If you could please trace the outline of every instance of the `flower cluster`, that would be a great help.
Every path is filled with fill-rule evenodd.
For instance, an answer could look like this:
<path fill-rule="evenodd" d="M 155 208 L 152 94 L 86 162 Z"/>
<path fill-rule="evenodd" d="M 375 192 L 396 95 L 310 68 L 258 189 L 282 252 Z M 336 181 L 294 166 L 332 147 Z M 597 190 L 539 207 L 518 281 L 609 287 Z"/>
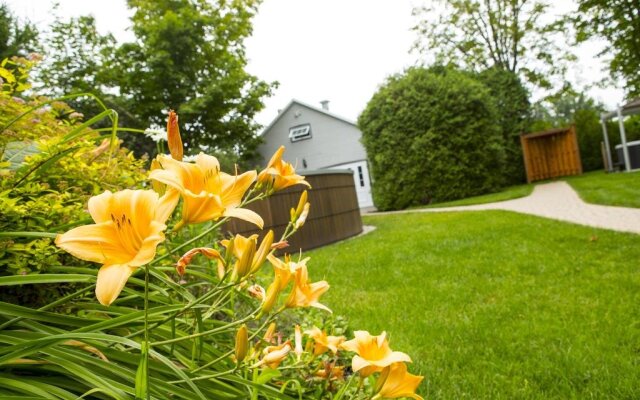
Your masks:
<path fill-rule="evenodd" d="M 330 309 L 319 301 L 330 285 L 324 280 L 312 281 L 309 274 L 309 258 L 276 257 L 276 251 L 287 249 L 287 239 L 304 225 L 310 210 L 307 190 L 301 194 L 297 207 L 290 209 L 290 220 L 280 238 L 276 239 L 274 231 L 246 236 L 238 234 L 219 241 L 210 247 L 191 247 L 174 263 L 175 270 L 181 278 L 192 271 L 190 266 L 196 256 L 204 257 L 212 262 L 211 276 L 219 283 L 208 292 L 228 290 L 220 300 L 241 296 L 255 304 L 255 310 L 244 317 L 230 322 L 228 330 L 234 333 L 234 349 L 225 356 L 233 359 L 235 366 L 229 373 L 241 370 L 279 369 L 284 362 L 294 371 L 308 371 L 302 379 L 308 382 L 324 381 L 326 390 L 335 391 L 340 387 L 353 393 L 362 390 L 365 378 L 372 382 L 368 388 L 372 399 L 408 397 L 422 399 L 414 392 L 423 378 L 409 373 L 405 364 L 412 360 L 404 353 L 391 350 L 385 333 L 374 337 L 365 331 L 354 331 L 354 339 L 330 335 L 316 326 L 304 331 L 296 324 L 292 340 L 277 331 L 275 321 L 280 313 L 288 309 L 311 307 L 331 313 Z M 149 175 L 153 189 L 139 190 L 107 191 L 89 200 L 88 209 L 94 223 L 74 228 L 56 238 L 56 245 L 79 258 L 102 264 L 97 276 L 96 295 L 99 302 L 107 307 L 116 301 L 128 280 L 141 266 L 145 266 L 145 278 L 149 277 L 149 266 L 175 253 L 175 249 L 156 259 L 157 246 L 165 240 L 165 231 L 171 226 L 169 237 L 186 225 L 214 221 L 212 229 L 220 226 L 229 218 L 237 218 L 251 223 L 262 230 L 264 222 L 261 216 L 247 207 L 249 203 L 263 199 L 275 192 L 294 185 L 310 186 L 303 176 L 298 175 L 291 164 L 282 160 L 284 146 L 278 149 L 264 170 L 230 174 L 221 171 L 219 162 L 215 157 L 201 153 L 195 157 L 195 162 L 184 162 L 177 115 L 171 110 L 167 127 L 167 138 L 170 155 L 160 155 L 153 161 Z M 274 271 L 266 289 L 259 285 L 261 267 L 268 262 Z M 362 381 L 356 390 L 348 387 L 356 375 Z M 160 340 L 160 345 L 184 339 Z M 145 344 L 149 341 L 145 318 Z M 148 284 L 145 279 L 145 311 Z M 350 366 L 344 361 L 353 353 Z M 177 248 L 185 247 L 192 239 Z M 190 336 L 201 337 L 202 332 Z M 211 332 L 224 330 L 216 327 Z"/>

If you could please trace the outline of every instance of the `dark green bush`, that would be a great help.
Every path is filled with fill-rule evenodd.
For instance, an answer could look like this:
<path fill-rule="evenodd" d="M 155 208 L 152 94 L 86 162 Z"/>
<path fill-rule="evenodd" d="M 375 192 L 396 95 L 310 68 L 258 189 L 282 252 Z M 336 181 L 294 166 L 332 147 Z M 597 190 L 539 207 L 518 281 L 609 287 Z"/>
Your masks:
<path fill-rule="evenodd" d="M 485 193 L 500 188 L 505 156 L 502 134 L 496 122 L 498 118 L 494 101 L 486 87 L 464 73 L 441 68 L 435 69 L 411 68 L 401 75 L 391 77 L 370 100 L 358 121 L 363 134 L 363 142 L 368 153 L 374 180 L 373 189 L 374 202 L 380 210 L 396 209 L 438 201 L 451 200 Z"/>
<path fill-rule="evenodd" d="M 496 103 L 498 114 L 497 123 L 501 130 L 505 146 L 505 166 L 503 173 L 506 184 L 511 185 L 522 183 L 526 181 L 522 149 L 520 139 L 520 134 L 526 132 L 530 119 L 530 110 L 529 93 L 515 73 L 494 67 L 483 71 L 476 78 L 488 88 Z"/>

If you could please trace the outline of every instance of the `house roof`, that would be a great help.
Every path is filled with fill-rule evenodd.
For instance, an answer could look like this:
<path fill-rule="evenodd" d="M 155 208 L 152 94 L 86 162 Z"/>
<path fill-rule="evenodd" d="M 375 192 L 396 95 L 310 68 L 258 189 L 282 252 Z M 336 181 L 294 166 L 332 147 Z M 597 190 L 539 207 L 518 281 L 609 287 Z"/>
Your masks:
<path fill-rule="evenodd" d="M 632 115 L 640 113 L 640 98 L 637 98 L 620 107 L 619 108 L 622 116 Z M 605 120 L 616 117 L 618 116 L 617 110 L 613 111 L 602 115 L 600 119 Z"/>
<path fill-rule="evenodd" d="M 354 126 L 357 127 L 356 123 L 350 120 L 330 112 L 321 108 L 316 107 L 303 102 L 296 99 L 292 99 L 285 108 L 280 111 L 274 120 L 261 131 L 259 136 L 264 136 L 279 120 L 288 110 L 296 104 L 320 113 Z"/>

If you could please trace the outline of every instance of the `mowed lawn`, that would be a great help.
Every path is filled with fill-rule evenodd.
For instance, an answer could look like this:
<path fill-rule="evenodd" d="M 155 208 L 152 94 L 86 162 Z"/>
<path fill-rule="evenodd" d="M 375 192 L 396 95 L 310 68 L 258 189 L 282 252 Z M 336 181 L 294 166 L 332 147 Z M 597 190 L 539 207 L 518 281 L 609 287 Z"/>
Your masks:
<path fill-rule="evenodd" d="M 584 174 L 580 176 L 570 177 L 565 179 L 579 194 L 582 199 L 589 203 L 628 207 L 640 208 L 640 171 L 612 173 L 607 174 L 602 171 L 597 171 Z"/>
<path fill-rule="evenodd" d="M 640 236 L 590 228 L 515 213 L 492 211 L 459 213 L 418 213 L 365 217 L 365 223 L 378 228 L 369 234 L 310 252 L 309 270 L 313 280 L 327 279 L 332 287 L 322 300 L 337 314 L 347 316 L 352 329 L 365 329 L 376 335 L 385 330 L 389 333 L 392 349 L 409 353 L 414 361 L 410 371 L 426 376 L 419 393 L 432 399 L 570 399 L 596 398 L 627 399 L 640 398 Z"/>

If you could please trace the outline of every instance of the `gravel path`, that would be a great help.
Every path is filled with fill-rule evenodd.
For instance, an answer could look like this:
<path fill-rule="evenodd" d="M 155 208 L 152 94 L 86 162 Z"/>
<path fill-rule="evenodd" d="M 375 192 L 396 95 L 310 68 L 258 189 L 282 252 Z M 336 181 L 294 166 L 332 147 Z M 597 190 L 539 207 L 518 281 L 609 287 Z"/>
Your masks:
<path fill-rule="evenodd" d="M 624 232 L 629 232 L 640 234 L 640 209 L 632 208 L 597 205 L 586 203 L 582 200 L 569 184 L 563 181 L 537 185 L 529 196 L 500 202 L 474 205 L 397 211 L 389 213 L 406 212 L 441 212 L 462 211 L 505 210 L 534 215 L 589 226 Z M 387 214 L 383 212 L 374 214 Z"/>

